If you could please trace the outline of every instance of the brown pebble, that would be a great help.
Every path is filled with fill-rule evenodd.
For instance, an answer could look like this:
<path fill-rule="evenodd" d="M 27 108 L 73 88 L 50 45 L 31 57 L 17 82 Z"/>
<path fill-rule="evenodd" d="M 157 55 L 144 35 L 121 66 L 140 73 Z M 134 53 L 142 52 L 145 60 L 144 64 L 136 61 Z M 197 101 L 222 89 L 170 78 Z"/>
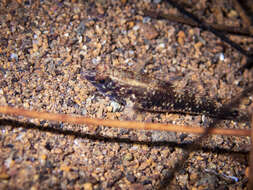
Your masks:
<path fill-rule="evenodd" d="M 83 186 L 84 190 L 93 190 L 93 186 L 92 183 L 86 182 L 88 183 L 83 184 Z"/>
<path fill-rule="evenodd" d="M 0 180 L 6 180 L 10 177 L 7 173 L 3 172 L 1 173 L 0 174 Z"/>
<path fill-rule="evenodd" d="M 123 159 L 127 161 L 132 161 L 133 159 L 133 155 L 130 153 L 126 153 L 128 154 L 124 155 Z"/>
<path fill-rule="evenodd" d="M 121 3 L 124 4 L 128 1 L 126 0 L 121 0 Z"/>
<path fill-rule="evenodd" d="M 69 172 L 71 168 L 69 168 L 71 167 L 64 164 L 63 163 L 60 167 L 60 170 L 67 172 Z"/>
<path fill-rule="evenodd" d="M 151 26 L 153 25 L 147 24 L 142 24 L 140 28 L 141 35 L 145 38 L 149 40 L 155 39 L 159 34 L 155 28 L 156 27 Z"/>
<path fill-rule="evenodd" d="M 127 24 L 130 29 L 134 27 L 133 26 L 136 24 L 132 21 L 128 22 Z"/>
<path fill-rule="evenodd" d="M 250 170 L 248 166 L 245 170 L 245 175 L 248 179 L 249 178 Z"/>
<path fill-rule="evenodd" d="M 177 33 L 178 37 L 177 40 L 180 45 L 183 46 L 184 45 L 185 37 L 185 33 L 183 31 L 179 31 L 178 35 Z"/>

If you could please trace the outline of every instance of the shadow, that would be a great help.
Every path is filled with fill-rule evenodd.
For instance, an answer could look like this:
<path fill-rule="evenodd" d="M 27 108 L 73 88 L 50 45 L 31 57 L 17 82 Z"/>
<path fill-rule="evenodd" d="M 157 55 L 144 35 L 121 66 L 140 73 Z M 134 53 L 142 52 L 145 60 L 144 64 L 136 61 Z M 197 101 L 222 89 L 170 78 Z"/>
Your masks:
<path fill-rule="evenodd" d="M 214 119 L 212 123 L 210 123 L 208 128 L 206 129 L 205 133 L 196 139 L 191 143 L 184 146 L 184 150 L 185 150 L 183 157 L 176 163 L 174 168 L 169 171 L 160 184 L 156 189 L 162 190 L 169 186 L 175 176 L 176 172 L 179 172 L 184 164 L 187 160 L 188 159 L 191 152 L 198 150 L 197 146 L 198 147 L 202 146 L 200 144 L 204 138 L 208 136 L 209 131 L 218 124 L 221 120 L 222 119 Z M 238 107 L 242 98 L 248 96 L 252 91 L 253 93 L 253 84 L 247 88 L 241 93 L 237 96 L 233 98 L 230 102 L 224 105 L 223 105 L 222 109 L 226 110 L 230 108 L 231 109 L 237 107 Z"/>
<path fill-rule="evenodd" d="M 247 60 L 245 64 L 246 65 L 241 66 L 236 73 L 238 76 L 238 74 L 242 74 L 246 69 L 250 70 L 253 66 L 253 59 L 247 58 Z"/>
<path fill-rule="evenodd" d="M 212 152 L 212 153 L 224 155 L 228 155 L 236 159 L 240 155 L 248 155 L 249 151 L 245 150 L 235 151 L 234 150 L 217 147 L 210 147 L 204 146 L 200 144 L 204 138 L 208 135 L 209 130 L 216 126 L 221 120 L 215 119 L 206 130 L 204 135 L 198 137 L 195 141 L 187 143 L 180 143 L 164 141 L 159 141 L 155 142 L 145 141 L 132 140 L 128 138 L 108 137 L 102 135 L 96 134 L 87 134 L 76 131 L 71 130 L 63 129 L 58 124 L 52 125 L 48 127 L 27 122 L 22 122 L 10 119 L 0 119 L 0 128 L 4 126 L 10 126 L 14 128 L 18 128 L 21 127 L 25 129 L 32 130 L 37 130 L 45 132 L 49 132 L 58 135 L 62 135 L 73 136 L 79 138 L 88 139 L 94 141 L 99 141 L 107 143 L 120 143 L 131 144 L 146 145 L 150 147 L 162 147 L 166 146 L 172 148 L 180 148 L 184 149 L 184 153 L 182 159 L 179 159 L 175 165 L 175 167 L 170 170 L 161 181 L 159 185 L 153 189 L 164 189 L 169 186 L 175 176 L 176 172 L 181 171 L 182 167 L 189 157 L 190 153 L 194 151 Z M 242 98 L 248 96 L 253 90 L 253 84 L 250 86 L 237 96 L 229 103 L 223 106 L 224 109 L 239 107 L 238 106 Z M 240 161 L 244 164 L 245 159 Z"/>
<path fill-rule="evenodd" d="M 193 14 L 187 11 L 180 5 L 173 0 L 166 0 L 166 2 L 170 4 L 178 10 L 184 15 L 185 15 L 190 18 L 198 24 L 198 27 L 204 30 L 207 30 L 211 32 L 222 40 L 227 43 L 232 47 L 238 51 L 242 54 L 252 59 L 253 58 L 253 54 L 251 52 L 247 51 L 244 49 L 239 45 L 225 36 L 223 32 L 220 32 L 215 29 L 211 26 L 205 23 L 200 19 Z"/>
<path fill-rule="evenodd" d="M 247 64 L 242 66 L 239 70 L 239 73 L 241 73 L 246 69 L 252 68 L 252 62 L 253 54 L 247 51 L 237 44 L 226 37 L 223 33 L 216 30 L 212 27 L 208 25 L 203 22 L 193 14 L 187 11 L 181 6 L 179 4 L 172 0 L 166 0 L 166 2 L 170 4 L 174 7 L 178 9 L 183 15 L 185 15 L 190 18 L 198 24 L 198 27 L 211 32 L 221 39 L 227 43 L 232 47 L 248 58 Z M 169 171 L 169 173 L 165 176 L 160 184 L 156 189 L 164 189 L 168 186 L 169 186 L 172 180 L 175 176 L 176 172 L 180 171 L 180 170 L 185 162 L 189 157 L 189 155 L 192 151 L 196 151 L 200 146 L 200 142 L 208 135 L 209 130 L 210 130 L 218 124 L 221 120 L 222 119 L 214 119 L 213 121 L 206 130 L 205 133 L 191 143 L 184 146 L 185 152 L 182 158 L 183 159 L 178 160 L 178 161 L 173 169 Z M 234 108 L 238 106 L 242 98 L 248 96 L 249 93 L 253 91 L 253 85 L 247 87 L 240 95 L 234 98 L 228 103 L 224 105 L 223 104 L 222 110 L 226 110 Z"/>
<path fill-rule="evenodd" d="M 238 44 L 228 38 L 224 33 L 217 30 L 211 26 L 205 23 L 200 19 L 193 14 L 184 9 L 184 8 L 173 0 L 166 0 L 167 4 L 168 3 L 177 9 L 179 12 L 193 20 L 193 21 L 197 23 L 198 27 L 204 30 L 207 30 L 211 32 L 225 42 L 238 51 L 242 54 L 246 56 L 248 60 L 246 64 L 241 67 L 237 72 L 238 73 L 244 73 L 242 72 L 246 69 L 249 69 L 253 67 L 253 53 L 244 49 Z"/>
<path fill-rule="evenodd" d="M 120 143 L 129 144 L 146 145 L 150 147 L 161 147 L 165 146 L 177 148 L 181 148 L 186 149 L 187 147 L 193 143 L 182 143 L 163 141 L 155 141 L 157 142 L 146 141 L 130 140 L 129 138 L 109 137 L 97 134 L 87 134 L 77 131 L 69 130 L 60 128 L 60 125 L 56 124 L 49 126 L 51 127 L 47 126 L 37 125 L 32 123 L 26 122 L 22 122 L 10 119 L 0 119 L 0 128 L 4 126 L 10 126 L 14 128 L 19 128 L 21 127 L 25 129 L 32 130 L 38 130 L 44 132 L 49 132 L 53 134 L 59 135 L 74 136 L 78 138 L 88 139 L 94 141 L 99 141 L 107 143 Z M 206 152 L 211 152 L 219 154 L 237 154 L 246 155 L 250 152 L 244 150 L 236 151 L 229 149 L 214 147 L 215 148 L 200 146 L 202 145 L 196 145 L 192 150 L 196 151 L 200 150 Z"/>

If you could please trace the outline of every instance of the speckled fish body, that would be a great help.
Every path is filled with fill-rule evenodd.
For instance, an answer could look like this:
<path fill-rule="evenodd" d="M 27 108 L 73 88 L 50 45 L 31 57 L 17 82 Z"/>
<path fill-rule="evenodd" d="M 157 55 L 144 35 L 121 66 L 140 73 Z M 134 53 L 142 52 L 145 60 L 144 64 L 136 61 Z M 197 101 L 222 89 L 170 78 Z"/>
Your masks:
<path fill-rule="evenodd" d="M 127 71 L 113 68 L 103 68 L 102 71 L 99 69 L 85 74 L 86 79 L 90 81 L 96 88 L 104 94 L 124 105 L 130 100 L 134 103 L 134 108 L 141 110 L 153 112 L 168 112 L 181 113 L 195 115 L 204 115 L 217 118 L 232 119 L 238 116 L 238 112 L 234 110 L 224 109 L 220 107 L 216 101 L 209 99 L 205 97 L 200 97 L 196 96 L 188 91 L 183 91 L 183 89 L 181 93 L 174 89 L 172 84 L 168 82 L 152 78 L 146 75 L 137 74 L 132 72 Z"/>

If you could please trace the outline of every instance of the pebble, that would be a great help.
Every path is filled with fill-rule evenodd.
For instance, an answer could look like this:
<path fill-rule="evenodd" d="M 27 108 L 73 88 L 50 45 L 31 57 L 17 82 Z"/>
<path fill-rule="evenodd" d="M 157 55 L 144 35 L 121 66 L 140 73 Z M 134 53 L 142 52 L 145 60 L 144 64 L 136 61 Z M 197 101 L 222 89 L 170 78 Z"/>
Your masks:
<path fill-rule="evenodd" d="M 71 167 L 64 164 L 64 163 L 60 166 L 60 170 L 65 172 L 69 172 L 71 168 Z"/>
<path fill-rule="evenodd" d="M 124 155 L 123 160 L 130 161 L 132 161 L 134 159 L 133 154 L 129 153 L 128 153 Z"/>
<path fill-rule="evenodd" d="M 85 22 L 86 21 L 81 21 L 79 25 L 76 30 L 78 35 L 83 35 L 86 29 Z"/>
<path fill-rule="evenodd" d="M 186 175 L 181 175 L 177 176 L 177 178 L 179 182 L 180 183 L 184 186 L 186 186 L 186 185 L 188 181 L 188 174 L 184 174 Z"/>
<path fill-rule="evenodd" d="M 10 58 L 11 59 L 15 59 L 13 60 L 18 61 L 18 55 L 15 53 L 11 53 Z"/>
<path fill-rule="evenodd" d="M 235 10 L 231 9 L 228 14 L 228 17 L 231 18 L 235 18 L 239 15 L 238 14 Z"/>
<path fill-rule="evenodd" d="M 184 32 L 183 31 L 179 31 L 177 35 L 178 36 L 177 40 L 180 45 L 183 46 L 185 41 L 185 39 L 186 37 Z"/>
<path fill-rule="evenodd" d="M 136 177 L 135 176 L 131 174 L 127 174 L 126 177 L 129 182 L 134 183 L 136 181 Z"/>
<path fill-rule="evenodd" d="M 143 17 L 143 23 L 148 23 L 152 20 L 151 19 L 150 17 Z"/>
<path fill-rule="evenodd" d="M 219 55 L 219 59 L 220 61 L 224 61 L 225 57 L 223 53 L 220 53 Z"/>
<path fill-rule="evenodd" d="M 177 140 L 176 133 L 174 132 L 167 132 L 153 131 L 151 136 L 152 138 L 152 140 L 153 142 L 162 141 L 175 142 Z"/>
<path fill-rule="evenodd" d="M 118 102 L 112 101 L 110 105 L 112 108 L 112 112 L 117 112 L 121 110 L 121 106 Z"/>
<path fill-rule="evenodd" d="M 93 190 L 93 186 L 92 183 L 88 183 L 90 182 L 83 184 L 83 186 L 84 190 Z"/>
<path fill-rule="evenodd" d="M 7 173 L 3 172 L 1 172 L 0 175 L 0 180 L 6 180 L 10 178 L 10 177 Z"/>
<path fill-rule="evenodd" d="M 140 30 L 141 35 L 145 38 L 149 40 L 156 39 L 154 38 L 158 37 L 159 34 L 155 28 L 156 27 L 151 26 L 153 25 L 147 24 L 142 24 Z"/>
<path fill-rule="evenodd" d="M 245 170 L 245 175 L 248 179 L 249 177 L 250 170 L 248 166 Z"/>
<path fill-rule="evenodd" d="M 219 99 L 228 98 L 243 90 L 243 85 L 252 83 L 252 73 L 247 69 L 240 77 L 232 74 L 247 61 L 237 52 L 206 31 L 190 26 L 146 16 L 144 10 L 158 11 L 164 13 L 179 13 L 176 9 L 159 0 L 129 1 L 125 0 L 117 1 L 112 0 L 86 1 L 35 1 L 29 4 L 24 1 L 12 1 L 1 10 L 4 16 L 1 17 L 0 58 L 0 104 L 7 104 L 16 107 L 59 113 L 83 115 L 94 118 L 155 122 L 162 123 L 205 125 L 186 115 L 139 112 L 135 110 L 123 111 L 118 104 L 102 96 L 88 81 L 80 76 L 86 69 L 102 63 L 129 70 L 139 71 L 143 69 L 146 73 L 186 88 L 197 82 L 202 83 L 203 89 L 209 89 L 211 96 Z M 159 189 L 166 176 L 176 176 L 170 181 L 174 186 L 167 189 L 213 189 L 204 183 L 213 183 L 217 189 L 225 186 L 230 190 L 246 179 L 243 173 L 248 164 L 245 155 L 238 154 L 236 159 L 230 156 L 230 151 L 241 152 L 243 144 L 250 144 L 250 138 L 238 137 L 208 137 L 203 141 L 198 141 L 200 148 L 189 155 L 186 162 L 179 162 L 185 155 L 184 143 L 190 143 L 199 138 L 190 134 L 185 135 L 163 132 L 111 128 L 106 126 L 77 125 L 2 115 L 2 119 L 15 120 L 1 126 L 0 136 L 4 138 L 0 144 L 2 168 L 0 170 L 0 189 L 7 189 L 2 183 L 25 189 L 49 189 L 53 187 L 60 189 Z M 236 176 L 237 182 L 229 183 L 221 177 L 209 176 L 204 172 L 206 168 Z M 234 17 L 233 12 L 229 13 L 232 19 L 226 18 L 231 9 L 224 7 L 223 19 L 229 26 L 241 26 L 240 18 Z M 219 127 L 238 128 L 249 128 L 249 124 L 226 121 L 219 121 Z M 209 2 L 210 14 L 205 15 L 204 9 L 195 9 L 196 13 L 207 16 L 211 21 L 217 17 L 211 15 L 213 8 Z M 236 40 L 252 49 L 251 39 L 236 36 Z M 227 154 L 218 154 L 211 149 L 217 147 L 225 150 Z M 245 110 L 252 101 L 242 100 Z M 207 117 L 206 127 L 211 123 L 212 119 Z M 224 81 L 219 77 L 228 73 Z M 180 173 L 172 172 L 179 166 Z M 197 83 L 193 90 L 201 89 Z M 205 5 L 207 1 L 202 1 L 201 8 Z M 220 61 L 221 55 L 224 54 L 224 61 Z M 23 124 L 15 126 L 19 121 Z"/>

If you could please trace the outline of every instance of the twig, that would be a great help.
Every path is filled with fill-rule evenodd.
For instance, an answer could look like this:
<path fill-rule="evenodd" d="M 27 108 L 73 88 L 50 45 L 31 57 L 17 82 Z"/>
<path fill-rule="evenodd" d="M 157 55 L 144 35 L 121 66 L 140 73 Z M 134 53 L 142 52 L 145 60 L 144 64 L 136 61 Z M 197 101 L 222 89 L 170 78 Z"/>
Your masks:
<path fill-rule="evenodd" d="M 193 20 L 186 17 L 181 16 L 172 14 L 165 14 L 158 12 L 154 11 L 144 10 L 145 17 L 146 16 L 148 16 L 152 18 L 159 19 L 165 19 L 170 21 L 184 24 L 195 27 L 198 27 L 198 23 L 197 23 Z M 253 36 L 247 28 L 242 28 L 230 26 L 222 25 L 220 24 L 210 23 L 205 23 L 209 25 L 218 31 L 238 35 Z"/>
<path fill-rule="evenodd" d="M 209 25 L 202 21 L 197 17 L 193 14 L 187 11 L 177 3 L 173 0 L 167 0 L 168 3 L 172 5 L 172 6 L 177 8 L 181 13 L 187 16 L 193 20 L 197 23 L 198 23 L 198 27 L 203 28 L 201 29 L 207 30 L 211 32 L 235 49 L 244 55 L 251 59 L 253 58 L 253 54 L 244 49 L 239 45 L 234 42 L 227 37 L 221 32 L 218 31 Z"/>
<path fill-rule="evenodd" d="M 93 118 L 86 117 L 80 116 L 73 116 L 65 114 L 58 114 L 46 112 L 29 111 L 24 109 L 8 107 L 9 106 L 0 106 L 0 113 L 10 115 L 27 117 L 32 118 L 48 120 L 52 121 L 65 122 L 75 124 L 99 125 L 107 126 L 115 128 L 122 128 L 142 130 L 153 130 L 166 131 L 177 132 L 197 134 L 205 134 L 206 130 L 205 128 L 180 125 L 168 124 L 151 123 L 141 122 L 129 121 L 109 120 Z M 223 129 L 213 128 L 208 130 L 208 134 L 239 136 L 250 136 L 250 130 L 238 129 Z"/>

